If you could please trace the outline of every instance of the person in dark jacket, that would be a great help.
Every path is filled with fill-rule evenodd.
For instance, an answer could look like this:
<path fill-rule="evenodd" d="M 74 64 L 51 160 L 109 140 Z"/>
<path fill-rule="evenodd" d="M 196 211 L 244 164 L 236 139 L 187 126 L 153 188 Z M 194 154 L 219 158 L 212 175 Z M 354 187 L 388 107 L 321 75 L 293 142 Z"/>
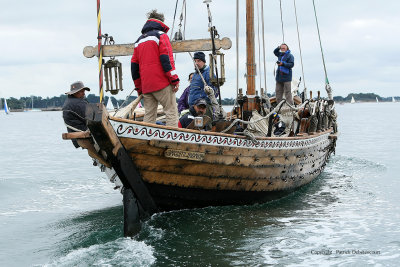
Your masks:
<path fill-rule="evenodd" d="M 286 44 L 282 44 L 274 50 L 274 54 L 279 58 L 277 62 L 278 68 L 276 72 L 276 90 L 275 88 L 276 96 L 276 102 L 277 104 L 281 102 L 283 98 L 283 94 L 285 94 L 286 101 L 293 106 L 293 99 L 291 91 L 292 71 L 294 64 L 294 58 Z"/>
<path fill-rule="evenodd" d="M 195 103 L 194 105 L 189 108 L 189 112 L 185 114 L 185 115 L 181 117 L 178 124 L 179 128 L 187 128 L 192 121 L 193 121 L 195 117 L 200 116 L 204 116 L 206 112 L 207 107 L 207 103 L 205 99 L 198 99 Z"/>
<path fill-rule="evenodd" d="M 86 120 L 85 119 L 86 107 L 88 102 L 85 98 L 85 91 L 90 91 L 90 89 L 84 86 L 83 82 L 78 81 L 71 84 L 70 91 L 65 93 L 65 94 L 69 95 L 68 96 L 62 108 L 63 112 L 63 118 L 65 123 L 67 127 L 68 132 L 85 131 L 87 130 Z M 77 149 L 79 146 L 76 140 L 72 138 L 72 142 Z"/>
<path fill-rule="evenodd" d="M 275 113 L 271 116 L 273 116 L 273 122 L 274 132 L 273 132 L 275 136 L 280 136 L 284 134 L 285 134 L 285 132 L 286 126 L 284 122 L 280 120 L 280 116 L 276 113 Z"/>
<path fill-rule="evenodd" d="M 131 61 L 131 72 L 134 83 L 139 95 L 143 93 L 143 98 L 145 111 L 144 122 L 156 123 L 158 102 L 162 105 L 166 116 L 166 125 L 178 127 L 178 113 L 175 94 L 179 88 L 179 78 L 175 70 L 172 48 L 169 38 L 167 34 L 169 27 L 164 24 L 164 15 L 154 10 L 148 14 L 148 19 L 142 29 L 142 34 L 135 43 L 134 52 Z"/>
<path fill-rule="evenodd" d="M 189 80 L 189 85 L 184 91 L 178 101 L 178 111 L 180 114 L 183 110 L 188 109 L 189 109 L 189 105 L 188 101 L 190 88 L 190 84 L 192 80 L 194 73 L 191 73 L 190 72 L 188 82 Z"/>
<path fill-rule="evenodd" d="M 207 94 L 204 90 L 204 84 L 201 75 L 202 75 L 207 85 L 214 90 L 214 95 L 218 95 L 215 88 L 211 85 L 210 78 L 210 68 L 206 64 L 205 54 L 202 52 L 196 52 L 193 57 L 196 65 L 201 73 L 197 72 L 197 67 L 195 70 L 190 87 L 189 98 L 189 106 L 193 106 L 197 99 L 205 99 L 210 106 L 211 102 Z"/>

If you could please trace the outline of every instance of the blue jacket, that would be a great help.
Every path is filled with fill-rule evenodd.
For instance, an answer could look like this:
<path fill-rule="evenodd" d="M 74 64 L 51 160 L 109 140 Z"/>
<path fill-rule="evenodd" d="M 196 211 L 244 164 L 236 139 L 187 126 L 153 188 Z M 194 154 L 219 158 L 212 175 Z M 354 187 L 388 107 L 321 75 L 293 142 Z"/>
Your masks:
<path fill-rule="evenodd" d="M 211 104 L 211 102 L 207 95 L 204 91 L 204 85 L 202 80 L 200 74 L 196 71 L 192 78 L 191 85 L 190 83 L 189 100 L 189 106 L 193 106 L 197 99 L 202 98 L 206 100 L 208 104 Z M 213 88 L 216 96 L 218 95 L 218 94 L 215 87 L 211 85 L 210 78 L 210 70 L 209 66 L 205 66 L 204 68 L 200 70 L 201 74 L 204 78 L 207 84 Z"/>
<path fill-rule="evenodd" d="M 283 66 L 279 66 L 276 72 L 276 81 L 279 82 L 288 82 L 292 81 L 292 69 L 294 65 L 294 58 L 292 54 L 291 55 L 290 50 L 286 51 L 286 53 L 283 53 L 279 51 L 279 47 L 277 47 L 274 51 L 275 56 L 277 56 L 279 61 L 283 63 Z"/>

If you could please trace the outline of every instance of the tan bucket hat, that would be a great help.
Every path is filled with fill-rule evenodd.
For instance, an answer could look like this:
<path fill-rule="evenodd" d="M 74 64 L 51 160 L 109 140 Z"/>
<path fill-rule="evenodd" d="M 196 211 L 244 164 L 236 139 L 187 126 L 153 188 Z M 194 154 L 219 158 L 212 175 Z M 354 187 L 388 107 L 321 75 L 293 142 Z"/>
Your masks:
<path fill-rule="evenodd" d="M 79 81 L 72 83 L 70 89 L 70 91 L 65 93 L 65 94 L 70 95 L 77 93 L 79 91 L 84 89 L 85 90 L 90 91 L 90 88 L 84 86 L 83 82 L 82 81 Z"/>

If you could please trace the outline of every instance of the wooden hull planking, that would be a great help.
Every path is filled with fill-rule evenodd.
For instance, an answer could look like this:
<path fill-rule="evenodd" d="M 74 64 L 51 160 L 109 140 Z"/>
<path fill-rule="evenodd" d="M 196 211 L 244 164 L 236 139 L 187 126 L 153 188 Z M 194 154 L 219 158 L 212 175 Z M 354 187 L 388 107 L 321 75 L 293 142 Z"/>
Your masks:
<path fill-rule="evenodd" d="M 122 120 L 109 120 L 120 140 L 134 162 L 158 207 L 163 210 L 221 205 L 246 204 L 271 200 L 281 197 L 310 182 L 321 173 L 330 154 L 333 150 L 335 140 L 329 137 L 331 130 L 307 137 L 279 138 L 263 138 L 256 144 L 239 136 L 225 134 L 195 131 L 149 125 L 145 123 L 129 122 Z"/>

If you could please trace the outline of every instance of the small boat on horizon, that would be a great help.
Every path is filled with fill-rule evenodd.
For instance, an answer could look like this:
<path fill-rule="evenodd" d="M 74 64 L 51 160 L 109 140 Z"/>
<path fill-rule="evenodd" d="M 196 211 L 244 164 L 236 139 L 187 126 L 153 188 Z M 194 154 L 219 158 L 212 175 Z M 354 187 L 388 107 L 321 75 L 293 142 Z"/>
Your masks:
<path fill-rule="evenodd" d="M 107 111 L 114 111 L 115 109 L 115 108 L 112 102 L 111 97 L 109 97 L 108 100 L 106 107 Z"/>
<path fill-rule="evenodd" d="M 353 95 L 350 103 L 352 104 L 356 103 L 354 98 Z"/>
<path fill-rule="evenodd" d="M 7 116 L 10 112 L 10 111 L 7 104 L 6 98 L 4 98 L 4 111 L 6 115 L 7 113 Z"/>

